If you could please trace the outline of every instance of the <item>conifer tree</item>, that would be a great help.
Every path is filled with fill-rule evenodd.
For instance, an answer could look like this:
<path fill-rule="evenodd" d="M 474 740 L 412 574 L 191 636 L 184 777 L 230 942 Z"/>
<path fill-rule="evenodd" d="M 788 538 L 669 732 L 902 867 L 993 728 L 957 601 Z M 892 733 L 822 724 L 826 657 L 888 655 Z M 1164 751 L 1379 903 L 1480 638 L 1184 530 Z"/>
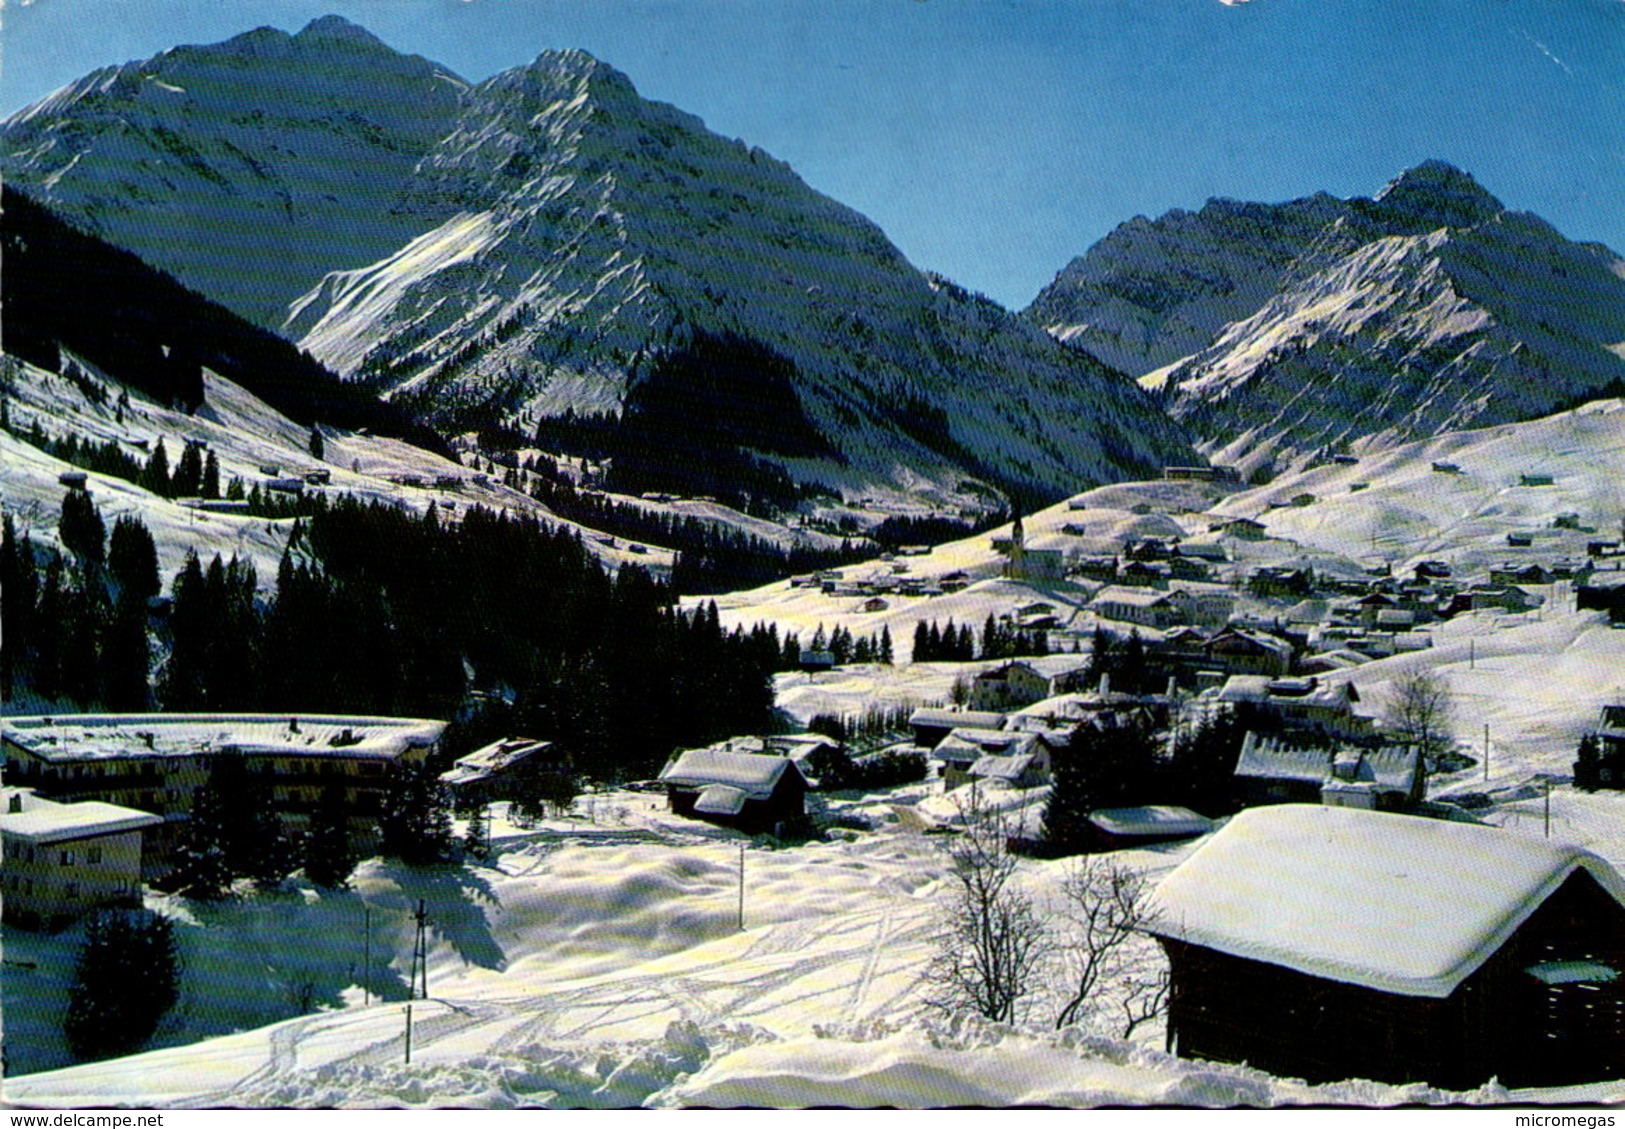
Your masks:
<path fill-rule="evenodd" d="M 196 497 L 200 492 L 202 480 L 202 461 L 199 444 L 187 441 L 184 446 L 171 478 L 171 492 L 175 497 Z"/>
<path fill-rule="evenodd" d="M 172 881 L 176 890 L 184 896 L 203 901 L 218 901 L 228 894 L 235 876 L 228 860 L 228 844 L 232 835 L 231 824 L 238 814 L 229 808 L 229 799 L 217 784 L 218 764 L 211 769 L 209 778 L 194 794 L 192 807 L 175 851 Z"/>
<path fill-rule="evenodd" d="M 302 845 L 303 868 L 307 878 L 316 885 L 329 889 L 345 889 L 357 861 L 349 836 L 349 818 L 343 787 L 330 783 L 323 790 Z"/>
<path fill-rule="evenodd" d="M 218 499 L 220 495 L 220 472 L 218 460 L 215 452 L 211 449 L 208 453 L 204 466 L 200 495 L 206 499 Z"/>
<path fill-rule="evenodd" d="M 424 766 L 404 765 L 393 769 L 386 783 L 379 825 L 384 852 L 411 866 L 429 865 L 447 858 L 452 842 L 451 818 L 443 788 Z"/>
<path fill-rule="evenodd" d="M 31 540 L 26 533 L 18 538 L 10 512 L 3 515 L 3 531 L 0 535 L 0 600 L 4 600 L 4 638 L 0 642 L 0 691 L 9 701 L 18 676 L 27 666 L 27 656 L 34 648 L 34 630 L 38 601 L 39 579 Z"/>
<path fill-rule="evenodd" d="M 114 525 L 108 548 L 108 568 L 122 595 L 144 602 L 160 593 L 157 552 L 151 533 L 139 517 L 132 513 L 119 516 Z"/>
<path fill-rule="evenodd" d="M 148 677 L 150 658 L 147 609 L 145 602 L 126 591 L 119 599 L 108 627 L 102 654 L 106 704 L 113 712 L 142 712 L 150 708 Z"/>
<path fill-rule="evenodd" d="M 142 909 L 138 911 L 102 911 L 87 921 L 84 941 L 78 954 L 63 1027 L 70 1048 L 81 1061 L 126 1055 L 141 1048 L 152 1035 L 162 1017 L 177 1002 L 179 986 L 179 960 L 170 920 Z"/>
<path fill-rule="evenodd" d="M 36 632 L 33 676 L 35 689 L 45 699 L 55 699 L 60 692 L 61 673 L 62 635 L 54 626 L 63 622 L 66 606 L 64 587 L 64 563 L 60 553 L 53 549 L 47 559 L 34 621 L 46 629 Z"/>
<path fill-rule="evenodd" d="M 97 509 L 88 492 L 70 489 L 64 496 L 61 505 L 58 530 L 63 547 L 88 566 L 101 564 L 105 561 L 106 533 L 104 524 Z"/>
<path fill-rule="evenodd" d="M 171 497 L 172 491 L 169 464 L 163 439 L 159 437 L 141 477 L 140 485 L 154 494 L 164 497 Z"/>
<path fill-rule="evenodd" d="M 308 451 L 313 458 L 320 460 L 325 459 L 325 442 L 319 425 L 313 425 L 310 434 L 308 445 Z"/>

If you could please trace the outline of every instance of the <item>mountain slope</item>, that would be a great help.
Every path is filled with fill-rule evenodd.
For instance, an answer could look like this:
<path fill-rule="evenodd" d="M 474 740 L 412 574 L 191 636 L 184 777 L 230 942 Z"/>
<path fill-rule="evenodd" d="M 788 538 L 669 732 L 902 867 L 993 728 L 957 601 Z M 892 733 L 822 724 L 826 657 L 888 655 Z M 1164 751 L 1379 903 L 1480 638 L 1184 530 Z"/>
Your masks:
<path fill-rule="evenodd" d="M 687 351 L 698 337 L 729 336 L 785 358 L 800 411 L 830 454 L 772 458 L 795 478 L 851 494 L 888 490 L 970 502 L 967 478 L 1040 499 L 1194 458 L 1182 433 L 1139 388 L 994 304 L 914 269 L 871 221 L 810 189 L 781 161 L 710 133 L 696 117 L 640 98 L 625 75 L 579 51 L 552 51 L 470 88 L 431 62 L 395 55 L 361 30 L 329 16 L 293 36 L 264 29 L 210 48 L 185 48 L 91 76 L 5 123 L 3 170 L 51 202 L 198 286 L 290 335 L 321 360 L 447 431 L 504 423 L 529 431 L 543 416 L 623 412 L 659 356 Z M 175 251 L 152 233 L 158 216 L 204 236 Z M 378 74 L 377 92 L 352 103 L 349 94 Z M 216 74 L 240 76 L 235 102 Z M 254 117 L 262 103 L 279 107 L 275 120 Z M 263 252 L 273 242 L 287 253 L 272 265 Z M 214 226 L 237 234 L 212 243 Z M 748 425 L 749 403 L 733 405 Z"/>
<path fill-rule="evenodd" d="M 1201 213 L 1127 225 L 1068 268 L 1026 313 L 1082 348 L 1135 365 L 1145 385 L 1163 390 L 1172 413 L 1225 459 L 1301 458 L 1381 432 L 1401 438 L 1535 417 L 1625 378 L 1625 264 L 1607 248 L 1570 242 L 1537 217 L 1508 210 L 1466 174 L 1441 162 L 1429 162 L 1400 176 L 1375 198 L 1338 201 L 1322 196 L 1275 206 L 1211 202 Z"/>
<path fill-rule="evenodd" d="M 6 271 L 5 348 L 8 354 L 53 372 L 60 371 L 63 350 L 119 376 L 152 400 L 196 410 L 205 400 L 205 368 L 236 383 L 306 428 L 318 424 L 396 436 L 441 453 L 449 453 L 443 440 L 364 388 L 347 383 L 284 340 L 198 295 L 129 253 L 74 228 L 8 184 L 0 197 L 0 239 Z"/>
<path fill-rule="evenodd" d="M 392 211 L 395 194 L 415 164 L 453 122 L 466 83 L 435 63 L 397 54 L 352 23 L 326 16 L 294 35 L 263 27 L 214 46 L 180 46 L 149 59 L 100 69 L 13 115 L 4 124 L 3 173 L 67 216 L 261 325 L 277 328 L 289 297 L 314 284 L 329 270 L 370 262 L 416 232 L 415 218 Z"/>

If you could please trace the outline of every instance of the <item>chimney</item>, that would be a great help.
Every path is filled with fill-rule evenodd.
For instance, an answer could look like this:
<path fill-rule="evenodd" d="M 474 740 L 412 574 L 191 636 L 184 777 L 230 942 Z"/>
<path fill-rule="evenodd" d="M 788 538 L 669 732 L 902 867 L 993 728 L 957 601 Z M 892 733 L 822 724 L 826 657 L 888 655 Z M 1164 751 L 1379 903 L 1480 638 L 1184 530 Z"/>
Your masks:
<path fill-rule="evenodd" d="M 1098 693 L 1101 697 L 1107 696 L 1110 691 L 1110 676 L 1109 672 L 1102 672 L 1099 682 Z"/>

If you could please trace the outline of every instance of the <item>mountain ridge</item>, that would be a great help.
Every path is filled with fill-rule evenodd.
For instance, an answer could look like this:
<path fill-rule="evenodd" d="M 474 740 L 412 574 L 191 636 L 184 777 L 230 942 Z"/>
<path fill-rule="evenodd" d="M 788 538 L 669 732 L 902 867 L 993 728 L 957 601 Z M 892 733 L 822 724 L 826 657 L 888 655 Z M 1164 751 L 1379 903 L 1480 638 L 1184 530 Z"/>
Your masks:
<path fill-rule="evenodd" d="M 1372 198 L 1337 199 L 1322 193 L 1277 205 L 1210 201 L 1201 211 L 1130 221 L 1067 266 L 1023 314 L 1059 338 L 1138 375 L 1142 385 L 1160 391 L 1171 414 L 1192 428 L 1203 451 L 1252 471 L 1279 461 L 1301 462 L 1372 436 L 1405 439 L 1447 429 L 1533 418 L 1625 379 L 1625 264 L 1607 247 L 1569 242 L 1543 219 L 1509 209 L 1464 170 L 1431 159 L 1401 173 Z"/>
<path fill-rule="evenodd" d="M 947 505 L 975 504 L 987 488 L 1042 499 L 1195 458 L 1180 428 L 1123 375 L 1064 348 L 1012 313 L 915 269 L 870 219 L 807 186 L 786 163 L 709 131 L 697 116 L 641 97 L 627 75 L 579 50 L 544 51 L 529 63 L 471 85 L 430 61 L 395 54 L 343 20 L 318 20 L 297 34 L 252 32 L 212 48 L 183 48 L 122 70 L 179 88 L 139 91 L 132 122 L 89 114 L 90 131 L 73 96 L 20 112 L 5 123 L 4 171 L 172 272 L 282 331 L 326 364 L 386 395 L 447 433 L 500 424 L 525 432 L 568 411 L 618 415 L 654 357 L 687 348 L 697 333 L 738 335 L 792 360 L 803 409 L 844 461 L 780 460 L 794 477 L 840 494 L 928 495 Z M 284 136 L 221 96 L 208 77 L 221 69 L 248 74 L 257 99 L 277 91 Z M 209 250 L 184 258 L 151 232 L 153 213 L 188 209 L 199 200 L 211 230 L 192 229 Z M 381 58 L 388 82 L 366 102 L 338 111 L 333 103 Z M 352 153 L 308 184 L 301 173 L 335 147 Z M 102 170 L 97 140 L 105 135 L 122 156 L 115 171 Z M 325 49 L 357 65 L 354 74 L 312 63 Z M 212 228 L 252 233 L 221 247 Z M 430 101 L 408 112 L 393 104 L 416 95 Z M 261 74 L 264 58 L 276 57 L 281 78 Z M 277 240 L 288 252 L 259 270 Z"/>

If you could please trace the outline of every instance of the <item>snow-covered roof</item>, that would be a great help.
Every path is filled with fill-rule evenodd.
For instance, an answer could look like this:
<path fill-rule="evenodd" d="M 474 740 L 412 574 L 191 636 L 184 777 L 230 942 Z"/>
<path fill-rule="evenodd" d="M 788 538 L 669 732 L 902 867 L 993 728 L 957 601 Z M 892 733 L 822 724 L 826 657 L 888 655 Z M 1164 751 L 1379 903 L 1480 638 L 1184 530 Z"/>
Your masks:
<path fill-rule="evenodd" d="M 968 728 L 954 729 L 936 748 L 933 755 L 940 760 L 974 762 L 983 755 L 1014 756 L 1035 753 L 1041 739 L 1038 734 L 1012 730 Z"/>
<path fill-rule="evenodd" d="M 713 784 L 705 787 L 699 792 L 693 810 L 701 814 L 724 815 L 738 815 L 751 794 L 743 789 L 724 784 Z"/>
<path fill-rule="evenodd" d="M 969 771 L 970 776 L 988 779 L 999 779 L 1013 781 L 1020 779 L 1032 764 L 1034 758 L 1032 754 L 1009 755 L 994 755 L 988 754 L 977 759 Z"/>
<path fill-rule="evenodd" d="M 1279 739 L 1249 732 L 1245 735 L 1234 773 L 1236 777 L 1304 781 L 1329 786 L 1335 782 L 1368 786 L 1371 790 L 1409 792 L 1421 766 L 1419 750 L 1393 746 L 1375 750 L 1348 749 L 1333 751 L 1322 749 L 1292 747 Z"/>
<path fill-rule="evenodd" d="M 160 816 L 135 809 L 98 801 L 60 803 L 37 796 L 27 790 L 7 789 L 0 793 L 0 829 L 6 836 L 34 843 L 47 843 L 110 835 L 156 826 L 164 822 Z M 14 803 L 21 808 L 17 811 L 10 810 Z"/>
<path fill-rule="evenodd" d="M 1313 976 L 1403 995 L 1444 998 L 1479 968 L 1574 871 L 1585 870 L 1619 903 L 1625 906 L 1625 882 L 1603 859 L 1583 850 L 1497 828 L 1349 808 L 1294 804 L 1248 809 L 1237 815 L 1160 884 L 1152 897 L 1150 932 L 1241 957 L 1283 966 Z"/>
<path fill-rule="evenodd" d="M 1296 780 L 1319 783 L 1330 777 L 1331 755 L 1327 750 L 1291 747 L 1272 737 L 1261 737 L 1252 731 L 1245 735 L 1234 772 L 1234 776 L 1280 780 Z"/>
<path fill-rule="evenodd" d="M 442 721 L 391 717 L 267 714 L 87 714 L 6 718 L 0 726 L 5 741 L 49 762 L 84 761 L 160 756 L 181 757 L 203 756 L 226 751 L 275 756 L 321 755 L 394 760 L 409 749 L 435 746 L 447 725 Z"/>
<path fill-rule="evenodd" d="M 770 795 L 786 771 L 800 771 L 788 757 L 733 752 L 711 749 L 697 749 L 682 752 L 662 770 L 659 779 L 665 783 L 682 787 L 706 788 L 711 785 L 722 784 L 741 790 L 754 798 L 765 798 Z"/>
<path fill-rule="evenodd" d="M 1129 808 L 1098 809 L 1090 813 L 1089 821 L 1101 830 L 1109 834 L 1123 836 L 1193 836 L 1205 834 L 1213 829 L 1213 821 L 1184 807 L 1160 805 Z"/>
<path fill-rule="evenodd" d="M 1169 601 L 1166 593 L 1150 588 L 1118 586 L 1108 586 L 1100 590 L 1093 599 L 1092 604 L 1113 604 L 1149 608 L 1165 604 Z"/>
<path fill-rule="evenodd" d="M 552 747 L 552 743 L 524 738 L 513 738 L 495 742 L 458 759 L 452 768 L 440 776 L 441 781 L 449 785 L 462 785 L 490 779 L 531 757 L 544 752 Z"/>
<path fill-rule="evenodd" d="M 1325 682 L 1313 677 L 1306 679 L 1285 679 L 1262 675 L 1231 675 L 1213 697 L 1222 702 L 1283 702 L 1308 703 L 1344 708 L 1352 701 L 1347 683 Z"/>
<path fill-rule="evenodd" d="M 919 708 L 908 718 L 911 726 L 956 728 L 963 727 L 997 729 L 1005 723 L 1005 714 L 987 711 L 959 711 L 940 708 Z"/>

